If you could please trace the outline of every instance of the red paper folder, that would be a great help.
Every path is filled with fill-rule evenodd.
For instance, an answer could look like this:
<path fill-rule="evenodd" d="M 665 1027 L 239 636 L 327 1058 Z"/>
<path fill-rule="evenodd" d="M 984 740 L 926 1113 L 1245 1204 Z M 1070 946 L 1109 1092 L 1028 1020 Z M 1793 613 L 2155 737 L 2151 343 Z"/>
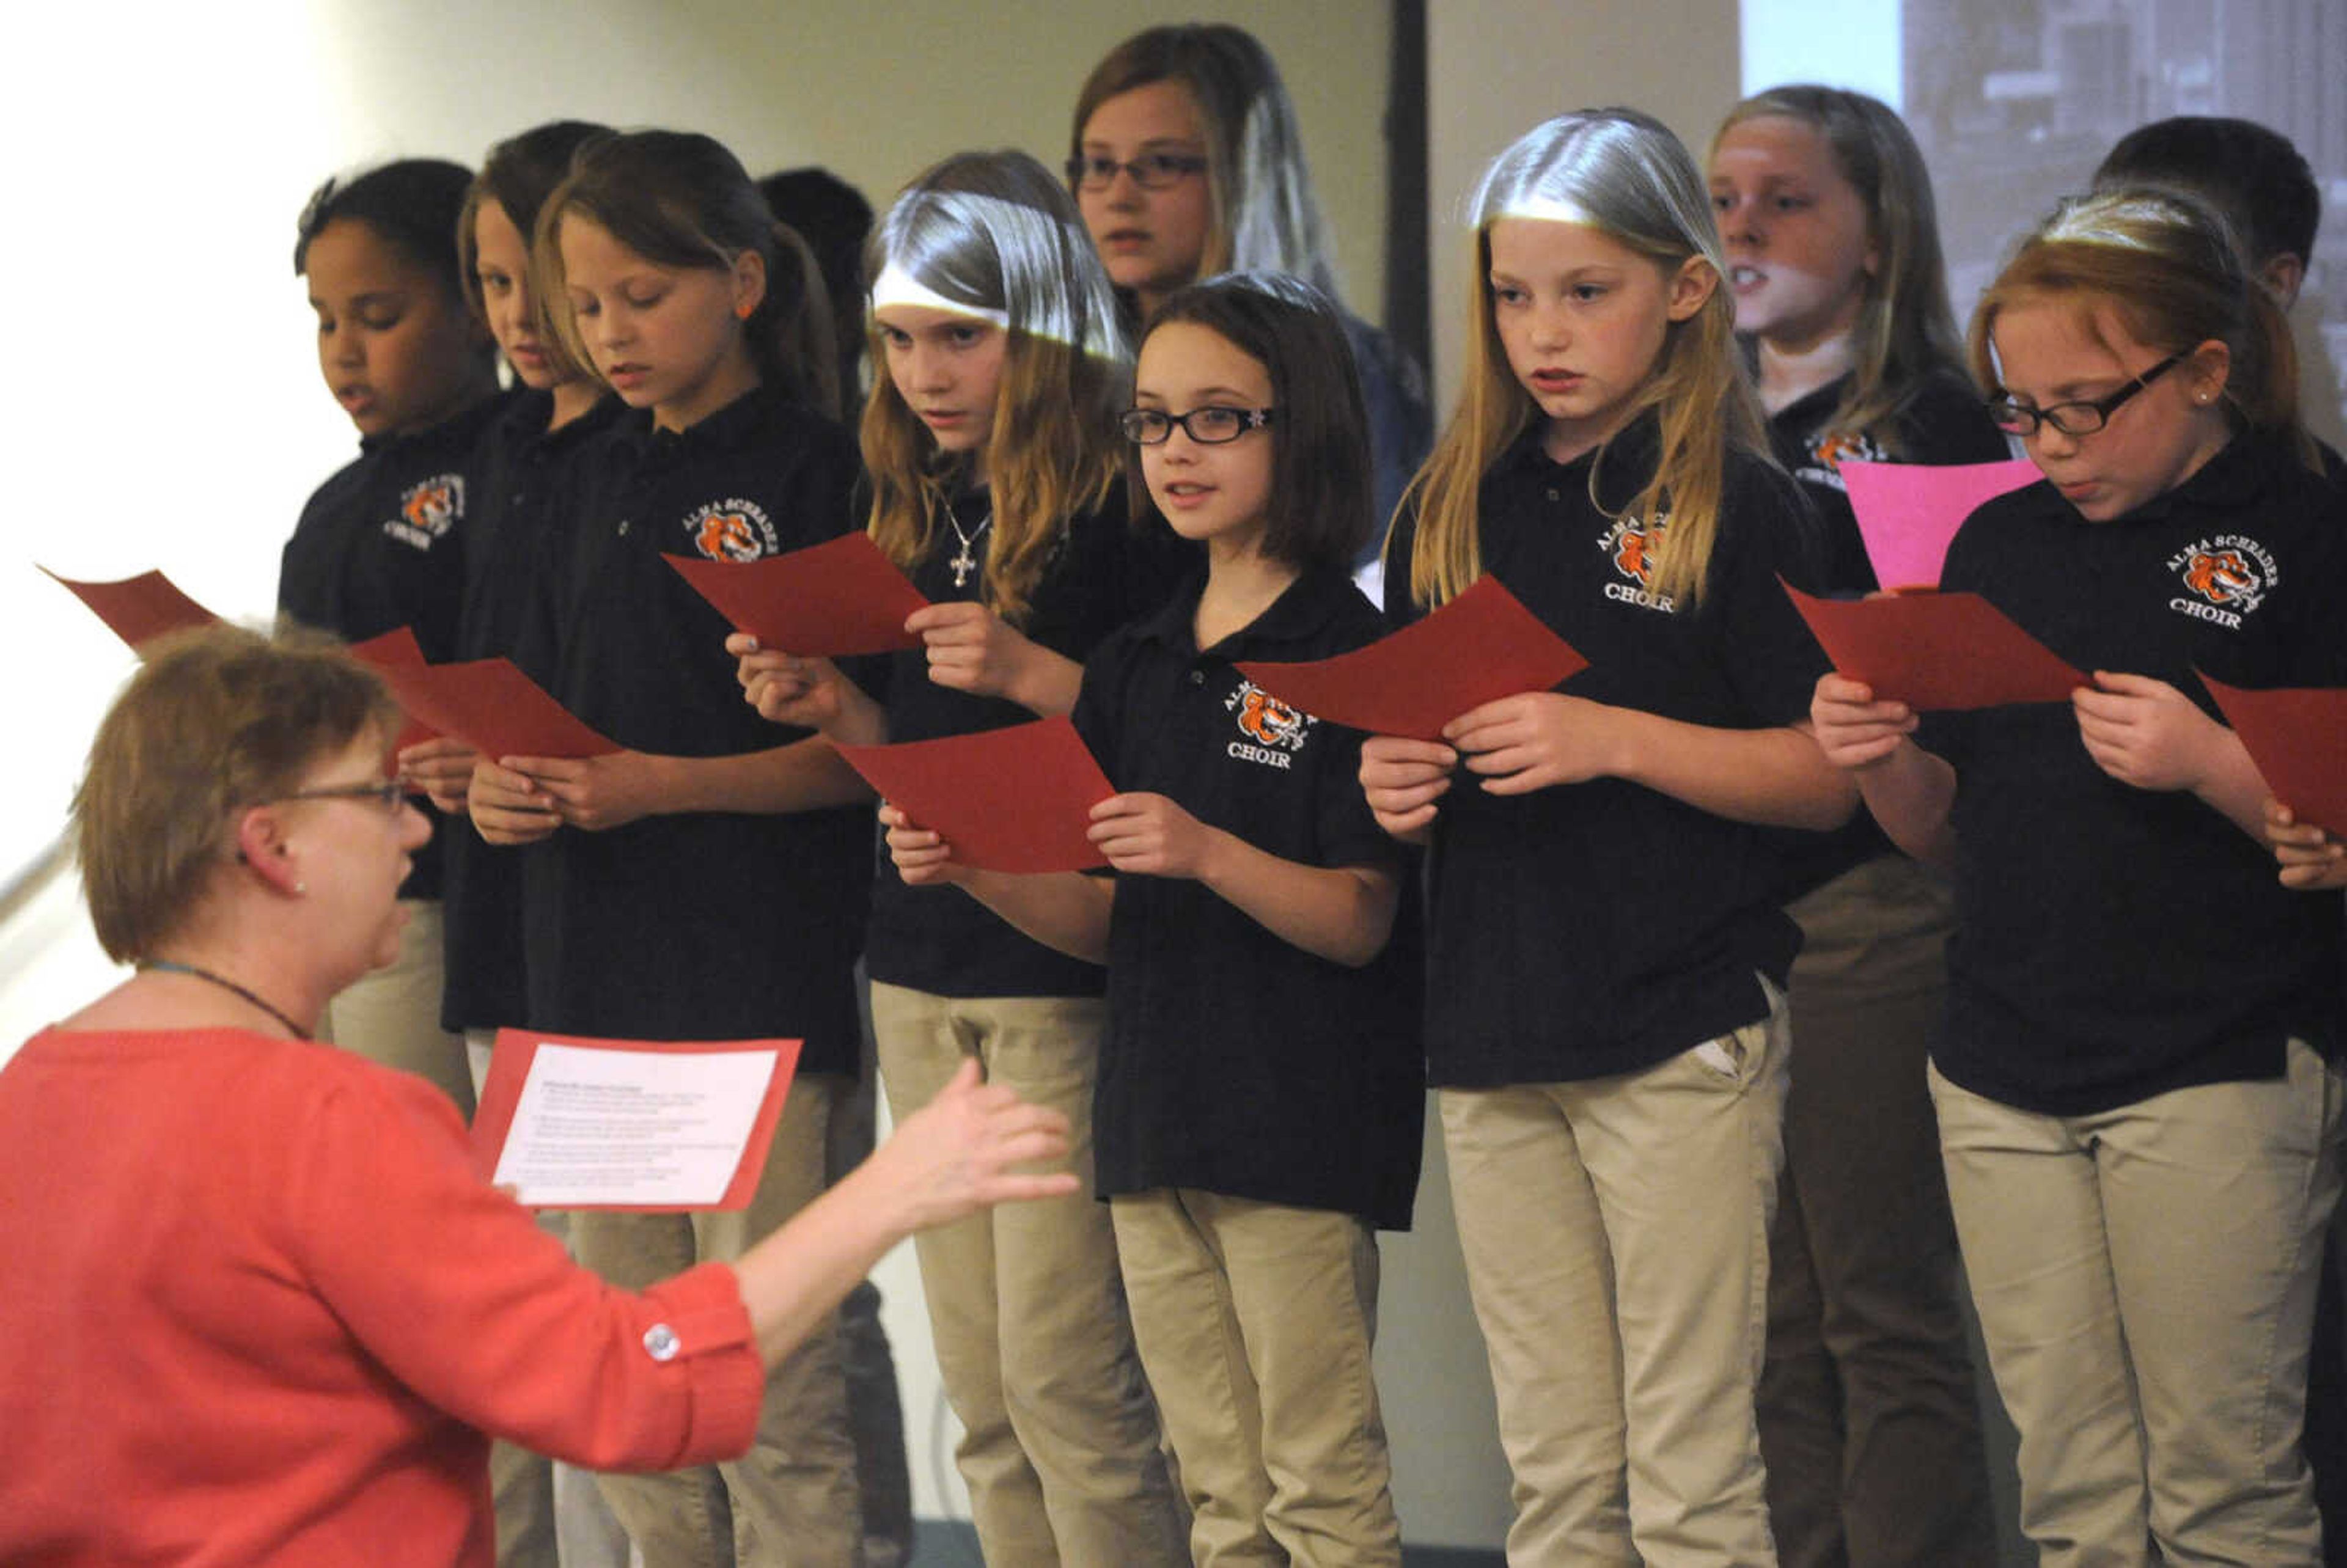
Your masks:
<path fill-rule="evenodd" d="M 411 628 L 404 626 L 350 645 L 350 653 L 380 671 L 392 667 L 423 667 L 428 662 Z M 395 752 L 437 738 L 439 733 L 410 715 L 393 746 Z"/>
<path fill-rule="evenodd" d="M 484 1183 L 494 1179 L 531 1066 L 540 1044 L 670 1055 L 770 1050 L 777 1052 L 775 1067 L 744 1148 L 743 1159 L 723 1197 L 712 1207 L 737 1211 L 747 1207 L 760 1186 L 774 1132 L 803 1046 L 797 1039 L 701 1042 L 656 1042 L 562 1036 L 507 1028 L 498 1031 L 471 1132 L 473 1164 Z M 564 1206 L 617 1212 L 680 1212 L 656 1205 L 607 1204 Z"/>
<path fill-rule="evenodd" d="M 437 665 L 377 664 L 380 672 L 408 714 L 444 734 L 456 736 L 490 759 L 517 756 L 570 760 L 610 753 L 620 749 L 569 713 L 507 659 L 493 658 Z"/>
<path fill-rule="evenodd" d="M 1787 584 L 1783 587 L 1839 672 L 1870 687 L 1877 701 L 1902 702 L 1916 712 L 1982 708 L 2006 704 L 2068 701 L 2074 689 L 2093 684 L 2088 676 L 2064 661 L 1977 594 L 1929 591 L 1849 600 L 1817 599 Z"/>
<path fill-rule="evenodd" d="M 1107 865 L 1106 857 L 1086 838 L 1090 808 L 1116 793 L 1070 722 L 1062 716 L 972 734 L 889 745 L 838 747 L 839 753 L 878 793 L 917 824 L 940 835 L 952 846 L 958 862 L 977 868 L 1020 874 L 1079 870 Z"/>
<path fill-rule="evenodd" d="M 67 579 L 42 567 L 44 573 L 73 593 L 132 649 L 171 632 L 213 623 L 220 619 L 189 597 L 159 570 L 149 570 L 118 581 L 95 582 Z"/>
<path fill-rule="evenodd" d="M 2289 806 L 2299 821 L 2313 823 L 2334 835 L 2347 837 L 2347 690 L 2298 688 L 2255 691 L 2229 686 L 2202 672 L 2198 675 L 2253 760 L 2274 797 Z"/>
<path fill-rule="evenodd" d="M 919 646 L 921 639 L 904 630 L 905 620 L 928 602 L 867 536 L 854 532 L 814 547 L 743 564 L 668 555 L 669 563 L 739 630 L 753 635 L 764 649 L 801 657 L 838 657 L 883 652 Z"/>
<path fill-rule="evenodd" d="M 1948 548 L 1965 518 L 1986 500 L 2037 481 L 2042 473 L 2027 459 L 1963 465 L 1928 466 L 1844 459 L 1839 466 L 1866 551 L 1880 583 L 1889 589 L 1937 587 Z"/>
<path fill-rule="evenodd" d="M 1519 693 L 1550 691 L 1587 667 L 1587 661 L 1523 606 L 1496 578 L 1486 575 L 1452 600 L 1410 626 L 1346 655 L 1307 662 L 1242 661 L 1237 667 L 1247 679 L 1276 699 L 1309 715 L 1372 733 L 1436 741 L 1450 721 L 1486 702 Z"/>

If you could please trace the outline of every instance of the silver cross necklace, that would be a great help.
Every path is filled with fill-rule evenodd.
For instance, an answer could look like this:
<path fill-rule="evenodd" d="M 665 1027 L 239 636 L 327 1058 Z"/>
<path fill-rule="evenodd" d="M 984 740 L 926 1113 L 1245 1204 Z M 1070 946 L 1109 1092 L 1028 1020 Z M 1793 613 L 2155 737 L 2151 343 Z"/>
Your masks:
<path fill-rule="evenodd" d="M 960 545 L 959 552 L 948 562 L 952 573 L 956 589 L 966 587 L 970 573 L 978 569 L 979 563 L 973 553 L 974 545 L 985 533 L 992 521 L 991 507 L 973 529 L 965 532 L 950 508 L 947 512 L 948 520 Z"/>

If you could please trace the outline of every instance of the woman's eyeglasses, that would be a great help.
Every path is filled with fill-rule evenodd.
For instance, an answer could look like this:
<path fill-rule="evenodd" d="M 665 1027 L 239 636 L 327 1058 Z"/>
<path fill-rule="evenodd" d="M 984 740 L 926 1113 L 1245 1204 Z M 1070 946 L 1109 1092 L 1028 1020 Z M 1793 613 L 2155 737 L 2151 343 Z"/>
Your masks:
<path fill-rule="evenodd" d="M 387 814 L 396 814 L 405 797 L 406 786 L 396 778 L 367 783 L 323 786 L 300 790 L 254 803 L 263 804 L 290 800 L 322 799 L 347 799 L 375 802 Z"/>
<path fill-rule="evenodd" d="M 1120 415 L 1120 425 L 1126 439 L 1139 446 L 1155 446 L 1167 442 L 1175 427 L 1181 428 L 1192 441 L 1203 445 L 1220 445 L 1235 441 L 1248 430 L 1271 425 L 1276 410 L 1206 405 L 1178 415 L 1157 409 L 1135 408 Z"/>
<path fill-rule="evenodd" d="M 2041 425 L 2050 425 L 2060 434 L 2075 437 L 2092 434 L 2103 428 L 2114 412 L 2187 356 L 2179 352 L 2160 361 L 2116 392 L 2101 399 L 2067 401 L 2038 409 L 2004 395 L 1988 400 L 1987 409 L 1993 423 L 2006 434 L 2025 437 L 2035 434 Z"/>

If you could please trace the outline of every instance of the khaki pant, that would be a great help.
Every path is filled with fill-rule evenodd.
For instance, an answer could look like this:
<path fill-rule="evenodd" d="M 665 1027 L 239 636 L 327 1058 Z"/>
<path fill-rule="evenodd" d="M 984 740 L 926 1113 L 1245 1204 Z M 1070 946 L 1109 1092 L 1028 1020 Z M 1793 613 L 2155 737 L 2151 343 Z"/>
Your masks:
<path fill-rule="evenodd" d="M 2055 1117 L 2013 1109 L 1930 1076 L 1963 1256 L 1996 1384 L 2020 1435 L 2021 1522 L 2048 1568 L 2223 1564 L 2293 1568 L 2320 1561 L 2320 1528 L 2300 1443 L 2312 1315 L 2324 1228 L 2340 1190 L 2341 1072 L 2293 1041 L 2284 1079 L 2186 1088 L 2093 1116 Z"/>
<path fill-rule="evenodd" d="M 917 1236 L 917 1252 L 944 1389 L 965 1430 L 956 1456 L 971 1497 L 973 1522 L 989 1562 L 1010 1568 L 1175 1565 L 1186 1562 L 1184 1524 L 1161 1449 L 1157 1419 L 1133 1343 L 1108 1211 L 1092 1196 L 1091 1108 L 1104 1006 L 1099 999 L 1000 998 L 961 1000 L 875 982 L 872 1007 L 883 1081 L 893 1119 L 901 1121 L 928 1102 L 969 1055 L 979 1058 L 989 1080 L 1068 1115 L 1072 1132 L 1069 1167 L 1087 1181 L 1087 1190 L 1066 1199 L 1008 1205 Z"/>
<path fill-rule="evenodd" d="M 364 976 L 331 999 L 318 1036 L 380 1065 L 420 1075 L 444 1091 L 469 1122 L 476 1104 L 464 1036 L 442 1030 L 440 1020 L 444 987 L 442 907 L 437 900 L 401 900 L 409 917 L 401 932 L 398 954 L 392 964 Z"/>
<path fill-rule="evenodd" d="M 1788 907 L 1805 935 L 1788 995 L 1793 1066 L 1784 1121 L 1785 1165 L 1771 1236 L 1768 1350 L 1757 1403 L 1772 1526 L 1783 1568 L 1994 1568 L 1997 1555 L 1975 1379 L 1963 1317 L 1961 1266 L 1926 1075 L 1927 1057 L 1945 1009 L 1945 942 L 1953 919 L 1946 884 L 1903 856 L 1885 856 L 1853 867 Z"/>
<path fill-rule="evenodd" d="M 838 1335 L 826 1327 L 769 1369 L 757 1435 L 750 1453 L 736 1461 L 658 1475 L 598 1475 L 602 1492 L 651 1568 L 836 1568 L 857 1562 L 861 1527 Z M 825 1133 L 832 1101 L 849 1087 L 835 1075 L 800 1074 L 789 1089 L 759 1191 L 747 1210 L 671 1214 L 582 1211 L 573 1218 L 572 1240 L 579 1259 L 616 1285 L 638 1290 L 702 1261 L 736 1258 L 823 1192 Z"/>
<path fill-rule="evenodd" d="M 1313 1568 L 1401 1563 L 1399 1530 L 1389 1492 L 1390 1468 L 1372 1368 L 1378 1278 L 1377 1239 L 1368 1224 L 1352 1215 L 1274 1205 L 1186 1189 L 1161 1189 L 1110 1201 L 1137 1344 L 1171 1441 L 1192 1513 L 1191 1551 L 1197 1568 Z"/>
<path fill-rule="evenodd" d="M 1787 1058 L 1783 1003 L 1772 991 L 1770 1017 L 1635 1073 L 1590 1081 L 1440 1092 L 1453 1199 L 1471 1296 L 1486 1344 L 1517 1508 L 1507 1547 L 1513 1568 L 1774 1567 L 1752 1399 L 1763 1354 L 1769 1217 L 1777 1188 Z"/>

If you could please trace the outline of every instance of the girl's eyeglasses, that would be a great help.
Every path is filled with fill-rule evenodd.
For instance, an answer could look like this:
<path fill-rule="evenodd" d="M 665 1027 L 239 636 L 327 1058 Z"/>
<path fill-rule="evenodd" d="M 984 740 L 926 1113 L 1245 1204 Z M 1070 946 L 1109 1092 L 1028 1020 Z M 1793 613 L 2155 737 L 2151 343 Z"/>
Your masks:
<path fill-rule="evenodd" d="M 1988 400 L 1987 408 L 1993 423 L 2006 434 L 2025 437 L 2034 434 L 2042 424 L 2049 425 L 2061 434 L 2075 437 L 2093 434 L 2105 426 L 2113 413 L 2155 380 L 2188 356 L 2181 353 L 2169 355 L 2111 395 L 2101 399 L 2069 401 L 2037 409 L 2004 395 Z"/>
<path fill-rule="evenodd" d="M 1070 185 L 1097 193 L 1112 186 L 1120 171 L 1129 171 L 1142 189 L 1153 190 L 1170 188 L 1187 177 L 1205 171 L 1209 161 L 1201 155 L 1153 152 L 1125 162 L 1102 156 L 1071 156 L 1064 167 Z"/>
<path fill-rule="evenodd" d="M 1178 415 L 1157 409 L 1133 408 L 1119 415 L 1122 434 L 1131 442 L 1143 446 L 1165 444 L 1175 427 L 1180 427 L 1193 442 L 1203 445 L 1218 445 L 1231 443 L 1251 429 L 1270 426 L 1276 410 L 1206 405 Z"/>

